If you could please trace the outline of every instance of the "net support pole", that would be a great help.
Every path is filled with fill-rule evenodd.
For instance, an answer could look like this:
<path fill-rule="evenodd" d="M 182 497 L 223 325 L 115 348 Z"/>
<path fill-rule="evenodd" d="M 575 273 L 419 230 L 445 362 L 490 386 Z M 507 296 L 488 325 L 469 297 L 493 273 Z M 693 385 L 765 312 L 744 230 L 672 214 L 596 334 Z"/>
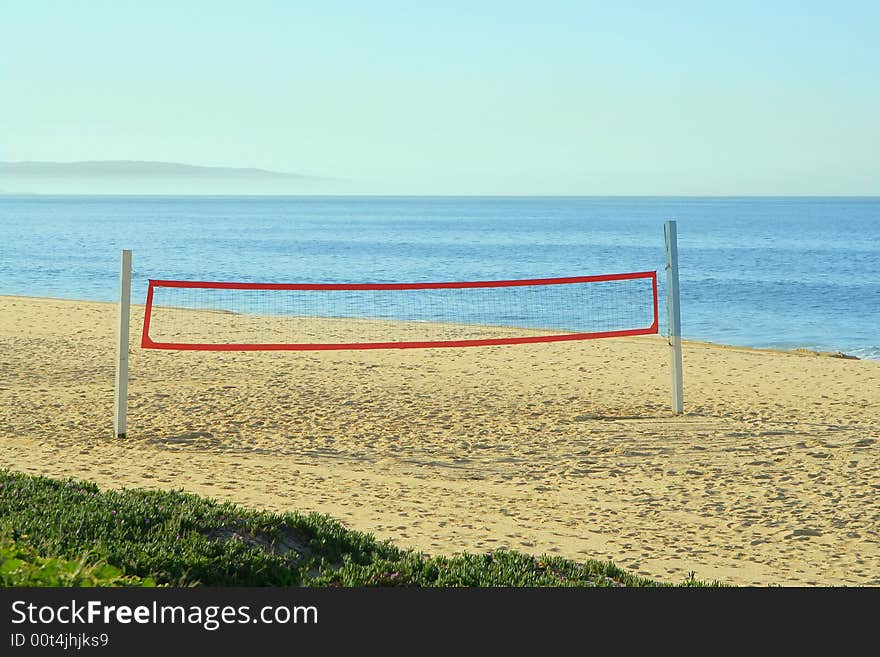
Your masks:
<path fill-rule="evenodd" d="M 683 414 L 683 390 L 681 336 L 681 325 L 677 238 L 676 221 L 665 221 L 666 271 L 668 323 L 671 387 L 671 402 L 673 414 L 678 415 Z"/>
<path fill-rule="evenodd" d="M 131 289 L 131 250 L 122 250 L 121 255 L 119 312 L 118 323 L 115 386 L 114 415 L 114 433 L 117 438 L 124 438 L 126 434 L 127 404 L 129 335 L 130 321 Z"/>

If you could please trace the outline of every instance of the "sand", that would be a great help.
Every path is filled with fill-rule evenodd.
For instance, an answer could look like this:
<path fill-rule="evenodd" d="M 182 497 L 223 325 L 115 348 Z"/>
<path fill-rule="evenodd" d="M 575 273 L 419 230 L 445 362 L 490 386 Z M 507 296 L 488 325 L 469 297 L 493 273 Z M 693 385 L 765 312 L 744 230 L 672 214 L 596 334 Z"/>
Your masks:
<path fill-rule="evenodd" d="M 609 559 L 636 574 L 677 583 L 693 572 L 698 579 L 753 586 L 880 586 L 880 362 L 751 349 L 684 342 L 685 415 L 673 418 L 669 410 L 668 349 L 659 336 L 457 349 L 236 353 L 141 350 L 142 307 L 133 309 L 128 437 L 112 436 L 115 306 L 111 304 L 0 296 L 0 467 L 49 476 L 91 479 L 103 487 L 182 489 L 260 509 L 327 512 L 352 528 L 436 555 L 503 548 L 575 558 Z M 246 318 L 248 330 L 271 331 L 272 318 Z"/>

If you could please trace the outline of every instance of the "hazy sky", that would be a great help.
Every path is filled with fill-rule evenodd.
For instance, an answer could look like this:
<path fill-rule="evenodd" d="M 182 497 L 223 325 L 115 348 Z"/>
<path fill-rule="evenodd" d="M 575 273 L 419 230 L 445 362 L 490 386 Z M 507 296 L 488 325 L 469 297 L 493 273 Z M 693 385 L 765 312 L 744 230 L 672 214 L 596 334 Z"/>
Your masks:
<path fill-rule="evenodd" d="M 399 194 L 880 194 L 880 2 L 743 1 L 563 2 L 557 0 L 445 2 L 222 1 L 80 1 L 0 0 L 0 161 L 124 159 L 173 161 L 202 165 L 263 168 L 349 180 L 352 191 Z"/>

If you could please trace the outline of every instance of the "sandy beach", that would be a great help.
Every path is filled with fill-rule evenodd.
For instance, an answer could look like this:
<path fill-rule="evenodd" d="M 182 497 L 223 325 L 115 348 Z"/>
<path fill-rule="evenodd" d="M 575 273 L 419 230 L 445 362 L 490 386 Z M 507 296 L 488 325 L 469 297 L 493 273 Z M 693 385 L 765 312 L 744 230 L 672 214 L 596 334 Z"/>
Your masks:
<path fill-rule="evenodd" d="M 637 574 L 676 583 L 688 575 L 737 585 L 880 586 L 880 363 L 804 353 L 766 351 L 684 342 L 685 415 L 673 418 L 669 410 L 668 347 L 661 336 L 458 349 L 237 353 L 141 350 L 142 306 L 132 310 L 128 435 L 123 441 L 112 436 L 116 306 L 112 304 L 0 296 L 0 467 L 49 476 L 91 479 L 103 487 L 179 488 L 259 509 L 327 512 L 351 527 L 434 555 L 508 548 L 580 559 L 608 559 Z M 272 334 L 273 318 L 243 317 L 239 330 Z M 203 313 L 206 323 L 222 314 Z"/>

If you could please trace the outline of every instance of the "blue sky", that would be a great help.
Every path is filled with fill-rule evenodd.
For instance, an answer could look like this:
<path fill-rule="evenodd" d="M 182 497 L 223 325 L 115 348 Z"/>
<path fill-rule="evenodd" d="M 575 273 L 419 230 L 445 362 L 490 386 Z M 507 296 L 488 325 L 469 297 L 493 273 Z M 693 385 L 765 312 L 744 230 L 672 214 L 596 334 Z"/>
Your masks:
<path fill-rule="evenodd" d="M 382 2 L 163 1 L 135 2 L 0 0 L 0 160 L 161 160 L 213 166 L 256 167 L 339 179 L 339 190 L 383 194 L 871 194 L 880 194 L 880 2 L 559 2 Z"/>

